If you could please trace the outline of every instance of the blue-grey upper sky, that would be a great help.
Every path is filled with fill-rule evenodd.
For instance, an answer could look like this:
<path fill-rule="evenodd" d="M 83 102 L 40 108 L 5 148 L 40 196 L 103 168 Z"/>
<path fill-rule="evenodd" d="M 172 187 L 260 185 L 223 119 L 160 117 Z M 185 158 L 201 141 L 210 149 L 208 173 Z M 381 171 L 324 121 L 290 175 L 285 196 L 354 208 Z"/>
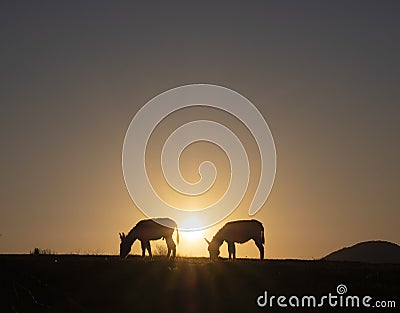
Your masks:
<path fill-rule="evenodd" d="M 337 248 L 364 240 L 381 239 L 399 242 L 400 113 L 400 25 L 398 1 L 231 1 L 172 2 L 134 1 L 3 1 L 0 6 L 0 137 L 2 148 L 0 159 L 0 252 L 27 252 L 37 246 L 61 252 L 100 252 L 115 253 L 118 247 L 118 231 L 126 231 L 143 216 L 134 206 L 125 188 L 121 168 L 121 150 L 125 132 L 133 116 L 144 103 L 161 92 L 183 84 L 206 83 L 221 85 L 240 92 L 257 106 L 268 122 L 276 144 L 278 165 L 275 185 L 264 209 L 255 216 L 265 224 L 267 238 L 267 257 L 319 257 Z M 206 255 L 206 248 L 198 243 L 198 251 L 190 252 L 183 247 L 180 252 Z M 257 256 L 257 251 L 247 245 L 243 250 L 250 256 Z M 232 218 L 247 218 L 246 211 L 233 214 Z M 218 227 L 207 234 L 210 238 Z"/>

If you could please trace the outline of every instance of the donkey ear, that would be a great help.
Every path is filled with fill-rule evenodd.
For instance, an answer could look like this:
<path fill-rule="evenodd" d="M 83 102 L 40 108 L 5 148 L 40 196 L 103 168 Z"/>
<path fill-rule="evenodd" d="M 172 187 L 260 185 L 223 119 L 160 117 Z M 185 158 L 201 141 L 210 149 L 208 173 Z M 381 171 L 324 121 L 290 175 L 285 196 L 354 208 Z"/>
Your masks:
<path fill-rule="evenodd" d="M 210 241 L 205 238 L 203 239 L 208 243 L 206 244 L 210 245 Z"/>
<path fill-rule="evenodd" d="M 123 241 L 124 238 L 123 233 L 119 233 L 120 240 Z"/>

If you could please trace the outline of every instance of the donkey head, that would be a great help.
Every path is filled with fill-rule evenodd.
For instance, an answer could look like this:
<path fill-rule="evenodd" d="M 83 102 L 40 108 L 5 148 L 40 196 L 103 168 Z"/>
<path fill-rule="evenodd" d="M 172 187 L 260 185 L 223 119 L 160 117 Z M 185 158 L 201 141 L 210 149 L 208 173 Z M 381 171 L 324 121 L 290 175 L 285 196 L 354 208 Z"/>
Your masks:
<path fill-rule="evenodd" d="M 120 257 L 125 258 L 129 253 L 131 249 L 131 245 L 129 245 L 128 241 L 126 239 L 126 235 L 123 233 L 119 233 L 120 241 L 121 239 L 120 248 Z"/>
<path fill-rule="evenodd" d="M 220 253 L 218 244 L 212 241 L 211 242 L 205 238 L 204 238 L 208 245 L 208 249 L 210 257 L 211 260 L 213 261 L 217 259 Z"/>

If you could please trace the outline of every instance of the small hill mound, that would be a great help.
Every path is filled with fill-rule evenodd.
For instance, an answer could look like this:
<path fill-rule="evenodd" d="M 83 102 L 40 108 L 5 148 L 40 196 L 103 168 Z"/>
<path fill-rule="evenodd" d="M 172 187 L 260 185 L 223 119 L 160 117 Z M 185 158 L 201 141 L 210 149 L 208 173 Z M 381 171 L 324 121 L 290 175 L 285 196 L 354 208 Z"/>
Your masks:
<path fill-rule="evenodd" d="M 400 263 L 400 246 L 394 243 L 389 242 L 385 241 L 368 241 L 359 243 L 350 247 L 346 247 L 331 253 L 323 258 L 323 260 L 332 261 L 350 261 L 355 262 L 378 263 Z"/>

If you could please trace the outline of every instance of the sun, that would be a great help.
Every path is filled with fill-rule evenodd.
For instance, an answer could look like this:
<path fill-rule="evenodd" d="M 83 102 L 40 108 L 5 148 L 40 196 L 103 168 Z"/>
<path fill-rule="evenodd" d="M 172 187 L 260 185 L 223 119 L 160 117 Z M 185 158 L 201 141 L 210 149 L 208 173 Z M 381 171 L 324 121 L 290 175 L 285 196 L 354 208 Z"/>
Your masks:
<path fill-rule="evenodd" d="M 191 241 L 192 242 L 201 240 L 204 236 L 204 231 L 202 230 L 198 230 L 200 231 L 183 231 L 181 232 L 183 236 L 187 241 Z"/>

